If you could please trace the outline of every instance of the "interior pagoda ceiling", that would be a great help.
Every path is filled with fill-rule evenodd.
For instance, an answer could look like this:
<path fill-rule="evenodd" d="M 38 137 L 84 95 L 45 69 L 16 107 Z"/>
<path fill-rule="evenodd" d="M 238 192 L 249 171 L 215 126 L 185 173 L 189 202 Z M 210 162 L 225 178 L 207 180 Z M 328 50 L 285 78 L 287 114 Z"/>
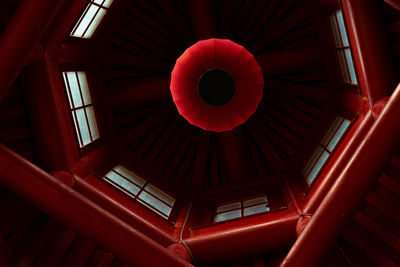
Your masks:
<path fill-rule="evenodd" d="M 109 27 L 102 53 L 101 64 L 114 124 L 121 147 L 129 151 L 140 161 L 163 174 L 168 184 L 182 185 L 196 192 L 212 188 L 245 182 L 254 179 L 267 179 L 289 165 L 315 129 L 317 122 L 330 100 L 330 94 L 327 75 L 318 46 L 320 42 L 313 12 L 305 2 L 298 0 L 280 1 L 276 0 L 268 1 L 205 1 L 201 4 L 188 1 L 147 0 L 122 2 L 118 16 L 114 16 L 104 27 Z M 256 112 L 247 122 L 231 131 L 220 133 L 208 132 L 192 125 L 179 115 L 171 97 L 169 86 L 171 72 L 177 59 L 185 50 L 200 39 L 199 26 L 200 21 L 210 25 L 207 34 L 211 37 L 229 39 L 243 46 L 256 57 L 262 69 L 265 82 L 263 98 Z M 192 9 L 198 10 L 198 16 L 204 16 L 203 20 L 192 19 Z M 290 55 L 301 55 L 305 58 L 292 61 Z"/>

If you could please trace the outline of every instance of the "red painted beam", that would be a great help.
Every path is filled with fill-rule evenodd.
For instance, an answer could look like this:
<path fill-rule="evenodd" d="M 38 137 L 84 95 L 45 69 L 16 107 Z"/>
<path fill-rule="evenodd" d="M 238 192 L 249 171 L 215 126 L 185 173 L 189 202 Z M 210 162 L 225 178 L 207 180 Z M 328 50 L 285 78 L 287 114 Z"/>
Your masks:
<path fill-rule="evenodd" d="M 383 14 L 382 2 L 378 0 L 365 1 L 363 0 L 342 0 L 342 6 L 344 18 L 346 22 L 355 65 L 358 75 L 359 85 L 364 96 L 367 96 L 371 107 L 380 99 L 391 94 L 391 90 L 395 87 L 394 69 L 390 51 L 391 51 L 385 30 Z"/>
<path fill-rule="evenodd" d="M 233 260 L 247 258 L 257 255 L 263 255 L 269 252 L 285 249 L 295 240 L 296 236 L 295 229 L 297 220 L 299 215 L 295 209 L 279 211 L 231 222 L 225 223 L 203 228 L 192 230 L 192 235 L 188 238 L 184 240 L 194 256 L 197 263 L 207 264 L 227 261 L 232 262 Z"/>
<path fill-rule="evenodd" d="M 27 68 L 22 75 L 22 83 L 25 89 L 25 93 L 28 110 L 31 116 L 32 128 L 34 133 L 36 145 L 38 149 L 40 163 L 42 167 L 48 171 L 57 170 L 62 170 L 71 171 L 73 164 L 79 160 L 79 150 L 76 138 L 74 132 L 73 124 L 65 92 L 63 79 L 58 64 L 47 57 L 38 63 Z"/>
<path fill-rule="evenodd" d="M 264 76 L 271 76 L 289 73 L 297 73 L 307 68 L 318 64 L 322 64 L 322 60 L 321 49 L 318 43 L 311 45 L 301 45 L 303 46 L 296 45 L 286 46 L 275 49 L 268 50 L 267 52 L 257 55 L 256 54 L 256 59 L 262 70 Z M 264 84 L 268 85 L 267 83 Z"/>
<path fill-rule="evenodd" d="M 178 241 L 177 239 L 173 237 L 162 227 L 151 222 L 138 214 L 119 202 L 114 198 L 110 197 L 107 193 L 99 190 L 93 185 L 89 183 L 85 180 L 79 177 L 75 177 L 76 183 L 76 190 L 83 195 L 97 204 L 133 227 L 150 238 L 163 246 L 167 246 Z"/>
<path fill-rule="evenodd" d="M 396 0 L 384 0 L 386 3 L 390 5 L 394 8 L 400 11 L 400 1 Z"/>
<path fill-rule="evenodd" d="M 216 10 L 214 4 L 212 0 L 204 0 L 200 1 L 196 0 L 186 0 L 188 10 L 194 31 L 198 40 L 202 40 L 211 38 L 215 37 L 216 33 Z"/>
<path fill-rule="evenodd" d="M 371 127 L 374 121 L 372 117 L 372 113 L 370 111 L 365 115 L 361 115 L 354 124 L 349 132 L 346 136 L 341 144 L 336 151 L 332 158 L 324 169 L 319 178 L 310 190 L 305 200 L 303 210 L 303 214 L 313 214 L 317 209 L 320 204 L 337 178 L 351 158 L 353 154 L 363 140 L 366 134 Z"/>
<path fill-rule="evenodd" d="M 147 105 L 153 104 L 164 101 L 171 97 L 170 88 L 169 90 L 170 80 L 170 75 L 166 76 L 163 76 L 131 80 L 127 85 L 116 88 L 110 88 L 112 91 L 109 96 L 113 110 L 119 113 L 122 113 L 133 110 L 138 109 Z"/>
<path fill-rule="evenodd" d="M 0 182 L 13 191 L 25 199 L 31 202 L 56 219 L 60 221 L 96 242 L 101 246 L 113 252 L 116 257 L 126 262 L 135 266 L 193 266 L 174 255 L 164 247 L 154 241 L 116 217 L 103 209 L 69 187 L 61 183 L 55 178 L 24 159 L 3 145 L 0 145 Z"/>
<path fill-rule="evenodd" d="M 246 145 L 244 141 L 243 133 L 241 132 L 241 128 L 236 128 L 235 130 L 229 131 L 224 132 L 217 135 L 218 148 L 218 152 L 223 160 L 219 163 L 225 165 L 229 179 L 230 179 L 230 183 L 236 183 L 242 181 L 243 177 L 247 177 L 250 175 L 248 167 L 251 163 L 246 152 Z"/>
<path fill-rule="evenodd" d="M 314 214 L 309 223 L 297 240 L 289 252 L 281 266 L 317 266 L 323 260 L 326 253 L 330 251 L 353 216 L 360 204 L 400 146 L 400 126 L 397 121 L 400 115 L 400 84 L 379 117 L 368 132 L 366 136 L 349 161 Z"/>
<path fill-rule="evenodd" d="M 1 103 L 25 65 L 29 62 L 32 53 L 36 45 L 42 37 L 57 12 L 64 1 L 42 0 L 24 0 L 18 8 L 13 17 L 0 37 L 0 101 Z"/>

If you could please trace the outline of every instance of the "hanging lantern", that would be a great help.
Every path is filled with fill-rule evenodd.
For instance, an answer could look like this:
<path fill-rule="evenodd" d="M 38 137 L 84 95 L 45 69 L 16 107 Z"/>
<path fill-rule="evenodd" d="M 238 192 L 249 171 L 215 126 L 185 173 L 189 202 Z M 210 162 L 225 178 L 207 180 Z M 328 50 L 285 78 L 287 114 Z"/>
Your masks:
<path fill-rule="evenodd" d="M 190 123 L 207 131 L 221 132 L 231 130 L 247 121 L 252 114 L 254 114 L 263 95 L 263 89 L 264 83 L 261 69 L 252 54 L 243 47 L 227 39 L 209 39 L 200 41 L 187 49 L 177 60 L 171 76 L 170 88 L 174 102 L 180 114 Z"/>

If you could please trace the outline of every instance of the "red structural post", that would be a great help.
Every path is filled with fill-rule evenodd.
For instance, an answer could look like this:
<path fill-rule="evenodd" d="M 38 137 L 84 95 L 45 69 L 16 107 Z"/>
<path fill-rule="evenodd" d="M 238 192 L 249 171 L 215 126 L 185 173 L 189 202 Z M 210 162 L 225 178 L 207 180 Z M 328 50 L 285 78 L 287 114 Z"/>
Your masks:
<path fill-rule="evenodd" d="M 324 169 L 318 180 L 309 192 L 304 202 L 303 209 L 303 214 L 313 214 L 329 191 L 332 185 L 338 177 L 338 176 L 349 161 L 355 151 L 361 143 L 366 134 L 372 125 L 374 121 L 372 117 L 372 113 L 370 111 L 365 115 L 361 115 L 354 124 L 334 155 L 334 157 Z"/>
<path fill-rule="evenodd" d="M 385 2 L 392 6 L 394 8 L 398 10 L 400 10 L 400 1 L 396 0 L 385 0 Z"/>
<path fill-rule="evenodd" d="M 0 37 L 0 102 L 3 100 L 9 90 L 24 66 L 28 63 L 29 59 L 37 44 L 42 37 L 50 23 L 61 6 L 64 1 L 44 0 L 24 0 L 18 8 L 10 22 Z"/>
<path fill-rule="evenodd" d="M 88 183 L 80 177 L 75 176 L 76 184 L 76 190 L 80 193 L 86 197 L 99 205 L 127 223 L 153 240 L 162 245 L 165 246 L 178 242 L 178 239 L 173 237 L 163 229 L 145 219 L 135 212 L 116 201 L 102 192 L 98 190 L 92 185 Z"/>
<path fill-rule="evenodd" d="M 342 0 L 342 4 L 343 14 L 347 25 L 355 66 L 358 74 L 359 82 L 363 95 L 367 96 L 371 107 L 379 100 L 384 97 L 390 95 L 395 83 L 392 60 L 390 52 L 390 48 L 385 31 L 385 27 L 383 17 L 382 1 L 376 0 Z"/>
<path fill-rule="evenodd" d="M 255 255 L 261 255 L 282 249 L 286 249 L 296 239 L 296 225 L 299 215 L 295 209 L 288 209 L 290 210 L 278 211 L 263 215 L 223 224 L 216 225 L 198 229 L 192 231 L 191 237 L 184 240 L 193 254 L 196 263 L 206 265 L 212 263 L 224 262 L 251 257 Z"/>
<path fill-rule="evenodd" d="M 367 134 L 362 143 L 355 152 L 330 190 L 295 243 L 280 266 L 317 266 L 323 259 L 326 253 L 330 251 L 353 216 L 360 204 L 380 175 L 389 161 L 397 151 L 400 144 L 400 125 L 397 120 L 400 116 L 400 85 L 399 85 L 379 117 L 375 122 Z"/>
<path fill-rule="evenodd" d="M 137 230 L 103 209 L 55 178 L 24 159 L 3 145 L 0 145 L 0 182 L 13 191 L 25 199 L 31 202 L 56 219 L 61 221 L 81 234 L 86 236 L 101 246 L 112 251 L 116 257 L 134 266 L 192 266 L 191 264 L 181 259 L 166 248 L 146 236 Z"/>

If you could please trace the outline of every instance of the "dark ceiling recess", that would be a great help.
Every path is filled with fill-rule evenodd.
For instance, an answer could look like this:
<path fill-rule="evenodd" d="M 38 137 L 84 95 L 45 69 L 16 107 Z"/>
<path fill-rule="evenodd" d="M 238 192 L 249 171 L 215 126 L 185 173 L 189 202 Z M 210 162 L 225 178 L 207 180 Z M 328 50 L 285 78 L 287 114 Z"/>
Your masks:
<path fill-rule="evenodd" d="M 235 84 L 233 79 L 231 75 L 227 72 L 221 69 L 212 69 L 203 74 L 198 84 L 198 91 L 203 101 L 210 105 L 214 106 L 218 106 L 223 105 L 229 102 L 232 98 L 235 91 Z"/>
<path fill-rule="evenodd" d="M 288 166 L 294 158 L 299 153 L 315 127 L 317 122 L 330 100 L 328 77 L 318 50 L 309 48 L 320 44 L 312 11 L 305 1 L 292 0 L 284 1 L 262 1 L 214 0 L 210 12 L 203 15 L 202 24 L 192 13 L 194 1 L 180 1 L 148 0 L 142 1 L 127 1 L 126 6 L 117 17 L 103 51 L 102 64 L 105 82 L 110 96 L 116 130 L 122 147 L 130 151 L 137 161 L 164 176 L 163 183 L 199 192 L 260 179 L 273 184 L 281 183 L 272 175 L 282 171 L 282 166 Z M 246 48 L 255 58 L 262 69 L 264 80 L 263 97 L 256 112 L 243 124 L 230 131 L 219 133 L 205 131 L 189 123 L 179 115 L 173 102 L 169 88 L 170 77 L 176 61 L 189 46 L 208 38 L 228 39 Z M 221 105 L 230 99 L 232 92 L 232 79 L 221 70 L 214 70 L 204 75 L 200 83 L 200 93 L 205 101 L 213 105 Z M 227 91 L 214 99 L 202 89 L 204 84 L 223 76 L 222 87 Z M 296 50 L 296 55 L 304 55 L 303 50 L 312 52 L 311 56 L 293 57 L 291 51 Z M 208 31 L 206 25 L 211 25 L 213 29 Z"/>

